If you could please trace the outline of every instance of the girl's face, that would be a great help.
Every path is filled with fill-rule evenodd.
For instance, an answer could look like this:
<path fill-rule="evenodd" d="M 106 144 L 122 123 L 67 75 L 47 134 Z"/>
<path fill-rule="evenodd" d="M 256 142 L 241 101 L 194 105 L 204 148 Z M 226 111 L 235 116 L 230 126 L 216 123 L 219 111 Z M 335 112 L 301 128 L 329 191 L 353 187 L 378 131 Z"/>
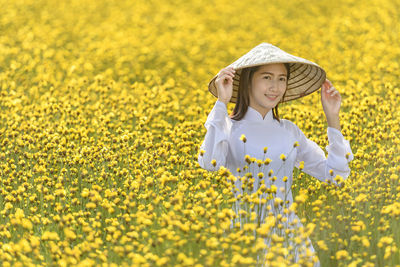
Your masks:
<path fill-rule="evenodd" d="M 251 82 L 251 85 L 249 89 L 249 94 L 250 106 L 262 114 L 263 117 L 273 108 L 277 105 L 282 98 L 286 90 L 287 84 L 287 71 L 283 63 L 278 63 L 274 64 L 269 64 L 261 66 L 253 75 Z"/>

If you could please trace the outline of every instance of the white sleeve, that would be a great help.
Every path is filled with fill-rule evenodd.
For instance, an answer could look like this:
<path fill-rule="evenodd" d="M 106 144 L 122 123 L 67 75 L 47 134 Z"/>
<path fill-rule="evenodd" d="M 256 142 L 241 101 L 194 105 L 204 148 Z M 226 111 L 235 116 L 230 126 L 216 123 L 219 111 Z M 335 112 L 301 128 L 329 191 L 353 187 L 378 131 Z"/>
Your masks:
<path fill-rule="evenodd" d="M 200 147 L 200 151 L 203 150 L 205 151 L 203 155 L 199 152 L 198 158 L 198 162 L 201 167 L 210 171 L 218 170 L 220 166 L 224 166 L 226 163 L 226 159 L 228 151 L 228 140 L 232 124 L 231 120 L 228 116 L 227 108 L 226 104 L 218 100 L 217 100 L 213 108 L 209 114 L 206 121 L 204 125 L 207 130 L 204 140 Z M 216 161 L 216 166 L 214 167 L 211 162 L 214 158 Z"/>
<path fill-rule="evenodd" d="M 299 143 L 297 156 L 296 158 L 295 165 L 298 169 L 302 160 L 304 163 L 303 171 L 323 182 L 330 181 L 337 186 L 339 184 L 334 179 L 338 174 L 345 180 L 350 174 L 350 170 L 348 163 L 354 158 L 349 141 L 345 139 L 340 131 L 334 128 L 330 127 L 327 128 L 327 132 L 329 144 L 326 148 L 328 155 L 326 159 L 325 154 L 318 144 L 307 138 L 301 130 L 293 123 L 291 124 L 295 127 L 291 127 Z"/>

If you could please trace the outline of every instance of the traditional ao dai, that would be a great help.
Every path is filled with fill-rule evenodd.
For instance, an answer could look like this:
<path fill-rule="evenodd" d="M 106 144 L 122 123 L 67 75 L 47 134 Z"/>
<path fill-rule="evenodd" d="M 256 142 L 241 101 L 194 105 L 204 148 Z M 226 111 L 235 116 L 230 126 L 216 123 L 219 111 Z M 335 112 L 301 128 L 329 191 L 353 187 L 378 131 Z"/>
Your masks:
<path fill-rule="evenodd" d="M 329 144 L 326 148 L 328 154 L 327 158 L 322 149 L 314 142 L 307 138 L 301 130 L 292 122 L 286 119 L 274 120 L 271 109 L 263 119 L 261 114 L 250 106 L 242 120 L 238 121 L 229 118 L 226 105 L 222 102 L 217 100 L 204 125 L 208 129 L 200 149 L 205 151 L 204 155 L 199 154 L 198 161 L 201 167 L 210 171 L 218 170 L 220 166 L 225 166 L 235 177 L 245 173 L 251 172 L 256 181 L 260 172 L 264 173 L 263 178 L 266 186 L 271 185 L 271 170 L 273 171 L 272 176 L 276 176 L 276 180 L 272 182 L 278 188 L 286 188 L 286 192 L 276 191 L 276 197 L 293 202 L 292 193 L 290 189 L 293 179 L 293 167 L 299 168 L 301 161 L 305 162 L 302 171 L 324 182 L 329 179 L 332 183 L 337 184 L 334 178 L 339 175 L 346 179 L 350 173 L 348 163 L 354 158 L 350 146 L 349 141 L 345 139 L 339 130 L 331 127 L 326 128 Z M 246 155 L 254 158 L 263 160 L 267 158 L 271 159 L 270 163 L 261 167 L 254 163 L 250 165 L 245 160 Z M 241 179 L 237 179 L 234 184 L 238 190 L 234 195 L 243 194 Z M 261 214 L 261 221 L 265 219 L 268 214 L 268 209 L 255 210 Z M 260 186 L 259 182 L 254 182 L 252 193 L 256 193 Z M 288 223 L 299 218 L 292 212 L 288 219 Z M 235 206 L 236 212 L 240 211 L 238 200 Z M 243 134 L 246 138 L 246 143 L 240 140 Z M 245 165 L 251 166 L 246 170 L 242 170 Z M 216 161 L 214 167 L 211 163 L 212 159 Z M 310 242 L 309 249 L 315 251 Z M 297 140 L 299 146 L 293 146 Z M 267 147 L 267 153 L 264 153 L 264 147 Z M 280 157 L 285 154 L 285 161 Z M 282 180 L 286 175 L 287 181 Z M 238 173 L 238 167 L 242 172 Z"/>

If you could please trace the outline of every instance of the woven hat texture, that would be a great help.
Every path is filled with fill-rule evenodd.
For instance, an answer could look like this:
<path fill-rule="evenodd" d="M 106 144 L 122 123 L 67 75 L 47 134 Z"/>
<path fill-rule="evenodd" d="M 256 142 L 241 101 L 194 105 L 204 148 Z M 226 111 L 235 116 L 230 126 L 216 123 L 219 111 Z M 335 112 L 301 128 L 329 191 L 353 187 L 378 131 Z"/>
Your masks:
<path fill-rule="evenodd" d="M 261 43 L 252 49 L 247 53 L 229 65 L 228 67 L 232 67 L 236 70 L 234 79 L 232 96 L 229 102 L 236 103 L 237 98 L 241 72 L 243 68 L 251 67 L 260 65 L 276 63 L 289 63 L 290 67 L 290 76 L 285 96 L 281 102 L 284 102 L 296 99 L 312 93 L 321 87 L 326 78 L 326 72 L 319 66 L 315 63 L 297 56 L 292 55 L 269 43 Z M 215 82 L 217 75 L 215 75 L 209 83 L 208 87 L 210 92 L 216 97 L 218 97 L 217 88 Z"/>

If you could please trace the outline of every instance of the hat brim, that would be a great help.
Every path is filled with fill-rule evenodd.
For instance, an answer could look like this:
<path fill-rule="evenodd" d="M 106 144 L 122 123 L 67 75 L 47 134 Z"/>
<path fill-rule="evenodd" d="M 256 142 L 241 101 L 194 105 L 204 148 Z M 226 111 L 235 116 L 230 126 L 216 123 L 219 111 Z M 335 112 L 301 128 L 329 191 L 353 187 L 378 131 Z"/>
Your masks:
<path fill-rule="evenodd" d="M 326 73 L 321 67 L 314 63 L 305 59 L 289 54 L 282 50 L 268 43 L 262 43 L 254 48 L 246 54 L 228 66 L 229 67 L 233 67 L 236 71 L 233 80 L 233 89 L 232 96 L 230 100 L 231 103 L 236 103 L 238 96 L 238 91 L 242 69 L 262 65 L 280 63 L 288 63 L 290 67 L 290 76 L 288 82 L 287 90 L 284 97 L 280 102 L 285 102 L 299 98 L 310 94 L 318 90 L 322 85 L 326 79 Z M 219 74 L 216 74 L 209 83 L 208 86 L 209 91 L 216 97 L 218 97 L 218 93 L 215 81 Z"/>
<path fill-rule="evenodd" d="M 304 96 L 308 95 L 318 90 L 322 85 L 326 78 L 326 74 L 323 69 L 314 65 L 302 63 L 278 62 L 274 63 L 289 63 L 290 67 L 290 77 L 288 81 L 287 89 L 284 97 L 281 102 L 285 102 L 297 99 Z M 240 81 L 240 77 L 241 71 L 244 67 L 235 69 L 236 71 L 235 75 L 233 79 L 233 89 L 232 96 L 230 100 L 231 103 L 236 103 L 238 96 L 239 85 Z M 218 97 L 218 93 L 215 81 L 218 76 L 219 75 L 215 75 L 209 83 L 208 88 L 211 93 L 216 97 Z M 266 64 L 259 64 L 254 66 L 264 65 Z M 273 62 L 267 64 L 273 64 Z M 247 68 L 253 66 L 248 66 Z"/>

